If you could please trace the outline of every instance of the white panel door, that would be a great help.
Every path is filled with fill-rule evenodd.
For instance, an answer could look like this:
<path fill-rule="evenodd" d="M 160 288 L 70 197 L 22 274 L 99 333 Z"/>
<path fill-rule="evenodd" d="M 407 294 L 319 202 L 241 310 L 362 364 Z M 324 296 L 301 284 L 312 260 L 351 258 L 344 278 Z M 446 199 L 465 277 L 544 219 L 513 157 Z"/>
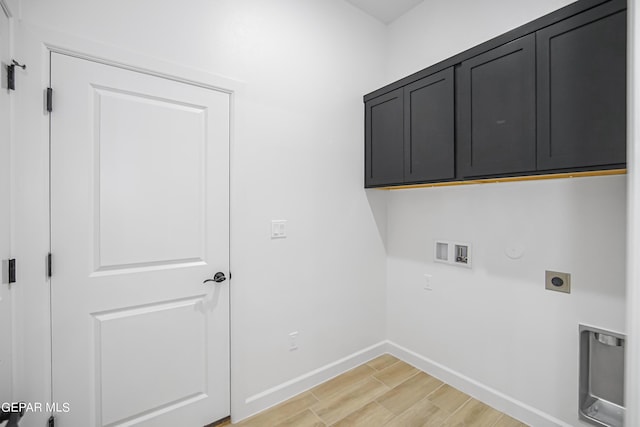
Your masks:
<path fill-rule="evenodd" d="M 219 283 L 208 281 L 217 271 L 229 276 L 229 94 L 218 91 L 55 53 L 51 54 L 51 83 L 54 93 L 51 119 L 51 245 L 53 273 L 51 278 L 53 399 L 61 408 L 56 425 L 68 427 L 139 425 L 200 427 L 229 415 L 229 280 Z"/>
<path fill-rule="evenodd" d="M 11 331 L 11 310 L 10 287 L 8 283 L 8 260 L 10 256 L 10 184 L 11 180 L 10 165 L 10 110 L 9 91 L 7 87 L 7 66 L 11 61 L 10 54 L 9 19 L 0 7 L 0 57 L 2 82 L 0 86 L 0 259 L 2 263 L 0 286 L 0 402 L 11 402 L 12 380 L 11 350 L 12 346 Z"/>

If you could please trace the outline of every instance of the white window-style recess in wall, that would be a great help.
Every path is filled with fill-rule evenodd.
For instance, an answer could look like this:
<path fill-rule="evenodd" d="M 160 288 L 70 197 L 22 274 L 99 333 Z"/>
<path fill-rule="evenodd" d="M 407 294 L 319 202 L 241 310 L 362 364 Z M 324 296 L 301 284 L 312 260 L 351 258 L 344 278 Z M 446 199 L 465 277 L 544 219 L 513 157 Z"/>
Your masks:
<path fill-rule="evenodd" d="M 471 244 L 463 242 L 453 242 L 441 240 L 436 240 L 434 246 L 434 261 L 437 262 L 471 268 L 472 255 Z"/>

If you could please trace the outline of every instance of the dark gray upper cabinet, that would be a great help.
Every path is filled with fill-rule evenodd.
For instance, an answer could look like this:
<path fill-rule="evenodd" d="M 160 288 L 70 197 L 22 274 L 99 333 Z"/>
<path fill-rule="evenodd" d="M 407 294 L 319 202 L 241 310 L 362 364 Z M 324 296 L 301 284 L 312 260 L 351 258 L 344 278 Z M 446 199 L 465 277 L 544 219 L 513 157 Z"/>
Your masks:
<path fill-rule="evenodd" d="M 404 180 L 404 116 L 403 89 L 401 88 L 365 103 L 365 187 L 372 187 L 386 185 L 401 184 Z"/>
<path fill-rule="evenodd" d="M 376 187 L 540 174 L 567 173 L 605 169 L 623 169 L 626 164 L 626 0 L 579 0 L 556 11 L 375 91 L 365 96 L 365 187 Z"/>
<path fill-rule="evenodd" d="M 536 171 L 535 64 L 535 36 L 531 34 L 462 62 L 458 72 L 459 89 L 458 94 L 458 163 L 460 178 L 508 175 L 516 173 Z"/>
<path fill-rule="evenodd" d="M 626 10 L 626 2 L 615 0 L 550 26 L 537 32 L 538 122 L 538 169 L 543 170 L 609 167 L 624 167 L 626 160 Z"/>
<path fill-rule="evenodd" d="M 404 182 L 409 183 L 445 180 L 455 178 L 454 121 L 454 77 L 453 68 L 449 68 L 404 87 L 405 115 Z"/>
<path fill-rule="evenodd" d="M 371 187 L 453 179 L 455 175 L 454 112 L 454 69 L 450 68 L 368 101 L 365 105 L 365 187 Z"/>

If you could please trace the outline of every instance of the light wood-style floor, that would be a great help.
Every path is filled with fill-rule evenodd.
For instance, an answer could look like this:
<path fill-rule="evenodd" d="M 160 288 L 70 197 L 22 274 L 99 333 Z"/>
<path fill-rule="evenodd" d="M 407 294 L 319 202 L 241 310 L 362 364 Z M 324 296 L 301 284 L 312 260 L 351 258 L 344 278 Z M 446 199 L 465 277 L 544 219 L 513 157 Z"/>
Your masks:
<path fill-rule="evenodd" d="M 221 424 L 226 426 L 257 427 L 293 426 L 297 427 L 348 426 L 373 427 L 377 426 L 410 427 L 526 427 L 526 425 L 492 408 L 452 387 L 390 355 L 386 354 L 326 382 L 277 406 L 236 424 Z"/>

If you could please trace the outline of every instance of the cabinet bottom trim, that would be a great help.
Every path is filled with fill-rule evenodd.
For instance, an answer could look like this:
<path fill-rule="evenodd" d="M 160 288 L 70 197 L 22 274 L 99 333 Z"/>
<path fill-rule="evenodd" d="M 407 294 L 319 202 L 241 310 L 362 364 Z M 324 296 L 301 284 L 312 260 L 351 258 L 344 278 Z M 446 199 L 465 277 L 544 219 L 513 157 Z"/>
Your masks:
<path fill-rule="evenodd" d="M 469 185 L 476 184 L 485 184 L 509 182 L 529 181 L 550 179 L 573 178 L 600 176 L 619 175 L 627 173 L 627 169 L 613 169 L 609 170 L 604 170 L 577 172 L 561 173 L 538 175 L 534 175 L 511 177 L 493 178 L 472 180 L 431 183 L 412 184 L 406 185 L 382 187 L 376 188 L 382 190 L 396 190 L 420 188 L 425 188 L 449 186 Z"/>

